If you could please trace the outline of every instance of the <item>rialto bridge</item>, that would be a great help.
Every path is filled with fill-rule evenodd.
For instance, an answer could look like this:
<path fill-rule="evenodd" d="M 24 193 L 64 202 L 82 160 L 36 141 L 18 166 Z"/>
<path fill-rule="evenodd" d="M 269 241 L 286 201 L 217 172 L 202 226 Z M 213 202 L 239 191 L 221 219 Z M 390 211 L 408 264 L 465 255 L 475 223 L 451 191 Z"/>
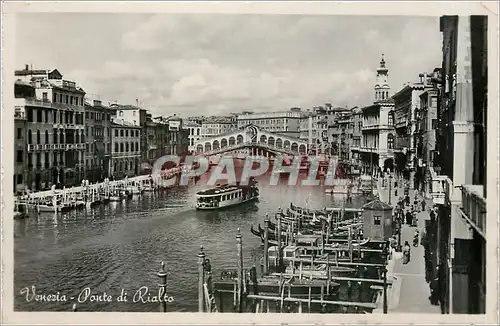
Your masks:
<path fill-rule="evenodd" d="M 273 133 L 261 129 L 253 125 L 249 125 L 243 129 L 201 140 L 195 144 L 196 154 L 211 155 L 215 155 L 227 152 L 246 150 L 249 155 L 266 155 L 267 153 L 278 154 L 284 154 L 295 155 L 307 153 L 307 142 L 300 139 Z"/>

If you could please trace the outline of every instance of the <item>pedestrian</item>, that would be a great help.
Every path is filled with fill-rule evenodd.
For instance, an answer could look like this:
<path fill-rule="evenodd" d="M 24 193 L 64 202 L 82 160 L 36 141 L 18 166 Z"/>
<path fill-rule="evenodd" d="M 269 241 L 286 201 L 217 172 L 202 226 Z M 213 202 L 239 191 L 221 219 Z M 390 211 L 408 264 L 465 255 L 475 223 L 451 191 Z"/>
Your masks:
<path fill-rule="evenodd" d="M 406 211 L 406 223 L 407 225 L 411 225 L 412 220 L 412 216 L 410 211 L 408 211 L 410 210 Z"/>
<path fill-rule="evenodd" d="M 403 249 L 403 264 L 408 264 L 410 260 L 410 251 L 411 249 L 409 244 L 406 240 Z"/>
<path fill-rule="evenodd" d="M 405 194 L 405 202 L 406 206 L 409 206 L 410 204 L 410 198 L 408 194 Z"/>
<path fill-rule="evenodd" d="M 425 198 L 423 198 L 421 203 L 422 209 L 422 211 L 425 211 L 426 205 Z"/>

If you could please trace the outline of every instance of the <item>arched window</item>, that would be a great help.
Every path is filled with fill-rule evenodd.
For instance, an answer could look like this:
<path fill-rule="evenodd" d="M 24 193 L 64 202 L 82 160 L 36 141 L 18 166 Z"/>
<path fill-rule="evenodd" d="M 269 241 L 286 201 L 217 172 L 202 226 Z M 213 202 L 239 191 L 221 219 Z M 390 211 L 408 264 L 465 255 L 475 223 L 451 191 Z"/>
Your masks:
<path fill-rule="evenodd" d="M 32 144 L 32 131 L 30 130 L 28 130 L 28 144 Z"/>
<path fill-rule="evenodd" d="M 129 152 L 129 143 L 127 142 L 125 143 L 126 151 L 127 152 Z"/>
<path fill-rule="evenodd" d="M 37 144 L 40 144 L 41 143 L 41 139 L 40 130 L 37 130 Z"/>
<path fill-rule="evenodd" d="M 393 149 L 394 145 L 394 136 L 391 134 L 389 134 L 387 140 L 387 148 L 389 149 Z"/>
<path fill-rule="evenodd" d="M 45 132 L 45 144 L 49 144 L 49 134 L 47 129 Z"/>
<path fill-rule="evenodd" d="M 390 111 L 388 115 L 388 124 L 389 126 L 393 126 L 394 122 L 394 112 L 392 111 Z"/>
<path fill-rule="evenodd" d="M 117 142 L 115 142 L 114 145 L 114 152 L 118 152 L 119 150 L 119 146 Z"/>
<path fill-rule="evenodd" d="M 140 143 L 136 142 L 135 150 L 138 151 L 139 151 L 139 144 Z"/>
<path fill-rule="evenodd" d="M 120 143 L 120 152 L 124 152 L 124 144 L 122 143 Z"/>

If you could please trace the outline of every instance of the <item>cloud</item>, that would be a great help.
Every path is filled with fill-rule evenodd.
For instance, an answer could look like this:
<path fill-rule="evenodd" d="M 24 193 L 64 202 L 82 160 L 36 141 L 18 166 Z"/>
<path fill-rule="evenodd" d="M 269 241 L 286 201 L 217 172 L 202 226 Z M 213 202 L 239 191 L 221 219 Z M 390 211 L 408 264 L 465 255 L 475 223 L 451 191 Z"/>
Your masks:
<path fill-rule="evenodd" d="M 339 105 L 361 106 L 372 102 L 375 73 L 381 53 L 385 54 L 390 73 L 389 81 L 396 93 L 404 82 L 415 79 L 420 72 L 431 70 L 441 63 L 441 40 L 437 17 L 315 16 L 286 15 L 160 14 L 156 15 L 114 14 L 100 14 L 93 20 L 94 14 L 71 14 L 56 20 L 55 16 L 41 13 L 20 18 L 18 26 L 19 37 L 16 46 L 20 66 L 30 61 L 37 68 L 57 68 L 68 78 L 73 79 L 91 94 L 97 94 L 106 102 L 135 103 L 136 98 L 155 114 L 177 114 L 185 115 L 237 112 L 243 110 L 280 110 L 295 106 L 307 108 L 329 102 Z M 46 32 L 57 31 L 58 37 L 44 39 L 41 43 L 38 37 L 29 31 L 40 24 Z M 33 53 L 41 53 L 33 59 L 28 56 Z M 88 21 L 92 21 L 92 28 L 88 31 Z"/>

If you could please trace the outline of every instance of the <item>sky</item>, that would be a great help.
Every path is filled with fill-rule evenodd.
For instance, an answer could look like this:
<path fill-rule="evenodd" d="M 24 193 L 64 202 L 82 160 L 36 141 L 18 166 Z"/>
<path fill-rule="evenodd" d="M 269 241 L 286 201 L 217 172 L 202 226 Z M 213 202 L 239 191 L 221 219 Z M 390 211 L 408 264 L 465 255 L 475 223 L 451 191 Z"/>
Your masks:
<path fill-rule="evenodd" d="M 383 52 L 389 71 L 389 82 L 392 94 L 401 89 L 404 83 L 417 80 L 419 73 L 430 72 L 441 65 L 441 36 L 438 17 L 388 16 L 336 16 L 212 14 L 30 13 L 22 13 L 16 18 L 16 69 L 23 69 L 26 63 L 32 65 L 34 69 L 58 69 L 66 79 L 74 81 L 86 91 L 90 99 L 100 99 L 104 103 L 136 104 L 136 100 L 155 115 L 217 115 L 248 110 L 258 112 L 287 110 L 292 107 L 307 109 L 328 103 L 338 106 L 362 106 L 372 103 L 376 71 Z"/>

